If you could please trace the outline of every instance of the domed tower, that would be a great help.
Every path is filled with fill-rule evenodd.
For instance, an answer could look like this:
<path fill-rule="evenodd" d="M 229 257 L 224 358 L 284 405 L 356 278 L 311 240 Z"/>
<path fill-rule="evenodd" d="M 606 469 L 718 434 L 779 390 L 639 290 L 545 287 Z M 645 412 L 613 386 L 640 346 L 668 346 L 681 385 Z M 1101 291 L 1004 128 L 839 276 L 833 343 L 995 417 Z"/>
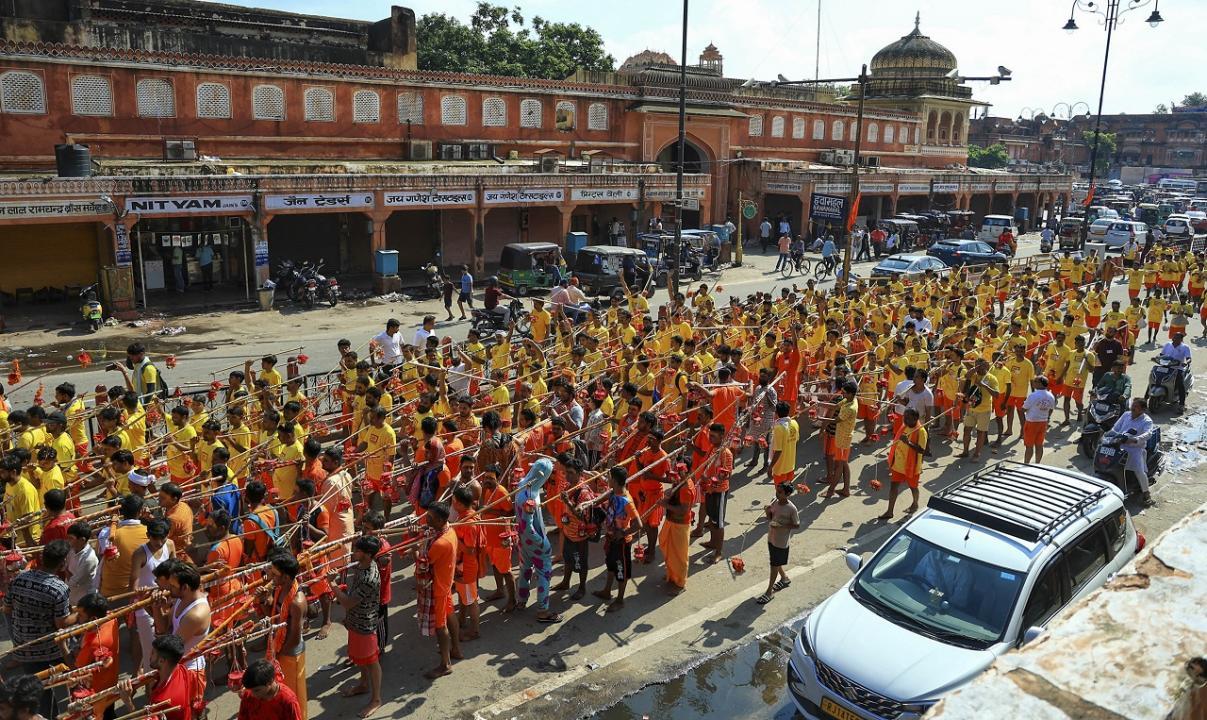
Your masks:
<path fill-rule="evenodd" d="M 640 72 L 651 67 L 666 66 L 677 66 L 677 62 L 668 53 L 647 49 L 628 58 L 622 63 L 617 72 L 620 73 L 631 74 Z"/>
<path fill-rule="evenodd" d="M 970 107 L 983 104 L 972 99 L 972 88 L 963 84 L 957 76 L 958 61 L 951 51 L 922 32 L 918 12 L 913 30 L 877 52 L 870 62 L 866 101 L 866 107 L 898 110 L 917 113 L 923 121 L 907 144 L 943 147 L 951 150 L 928 150 L 928 154 L 950 155 L 962 163 L 966 148 L 966 131 Z M 860 88 L 854 86 L 851 91 L 857 97 Z"/>
<path fill-rule="evenodd" d="M 710 43 L 704 50 L 699 57 L 699 67 L 709 70 L 720 76 L 723 76 L 723 57 L 714 44 Z"/>

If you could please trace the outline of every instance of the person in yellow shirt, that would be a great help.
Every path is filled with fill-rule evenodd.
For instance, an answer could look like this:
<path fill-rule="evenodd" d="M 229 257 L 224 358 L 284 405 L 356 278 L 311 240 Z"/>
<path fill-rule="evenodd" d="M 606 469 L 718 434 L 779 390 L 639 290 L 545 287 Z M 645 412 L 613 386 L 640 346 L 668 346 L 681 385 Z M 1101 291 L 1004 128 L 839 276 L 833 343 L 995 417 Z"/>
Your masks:
<path fill-rule="evenodd" d="M 33 471 L 39 495 L 44 496 L 46 492 L 57 489 L 65 490 L 65 480 L 57 460 L 57 452 L 54 447 L 43 446 L 38 448 L 36 458 L 37 464 Z"/>
<path fill-rule="evenodd" d="M 296 427 L 295 423 L 281 422 L 277 430 L 278 443 L 272 454 L 272 458 L 276 461 L 277 467 L 272 471 L 273 485 L 277 493 L 277 497 L 284 501 L 292 499 L 296 490 L 297 481 L 301 475 L 305 458 L 302 443 L 296 438 Z"/>
<path fill-rule="evenodd" d="M 1165 318 L 1167 307 L 1167 301 L 1162 295 L 1159 289 L 1156 294 L 1149 297 L 1145 300 L 1146 317 L 1148 334 L 1147 341 L 1149 344 L 1153 343 L 1159 329 Z"/>
<path fill-rule="evenodd" d="M 800 435 L 799 425 L 796 420 L 790 417 L 791 407 L 787 402 L 779 401 L 776 406 L 777 419 L 772 428 L 772 439 L 770 447 L 771 456 L 768 468 L 768 476 L 776 485 L 793 480 L 796 470 L 796 453 Z"/>
<path fill-rule="evenodd" d="M 841 497 L 848 497 L 850 493 L 850 475 L 849 462 L 854 429 L 858 418 L 859 404 L 857 399 L 858 387 L 854 381 L 848 380 L 841 386 L 834 415 L 828 419 L 824 432 L 830 445 L 829 459 L 831 466 L 827 479 L 828 487 L 825 497 L 830 498 L 836 493 Z M 841 479 L 842 487 L 836 490 L 836 486 Z"/>
<path fill-rule="evenodd" d="M 888 461 L 890 472 L 889 503 L 888 510 L 877 518 L 886 521 L 892 518 L 896 500 L 902 484 L 906 484 L 910 489 L 912 502 L 905 512 L 908 516 L 919 508 L 919 484 L 922 466 L 922 457 L 927 452 L 929 437 L 917 410 L 911 407 L 904 409 L 902 426 L 894 438 L 889 452 Z"/>
<path fill-rule="evenodd" d="M 383 408 L 376 408 L 371 416 L 370 423 L 362 434 L 357 450 L 363 455 L 366 481 L 371 491 L 367 502 L 370 508 L 376 508 L 379 504 L 388 518 L 392 509 L 394 495 L 391 491 L 392 478 L 391 473 L 398 450 L 397 436 L 394 430 L 386 421 L 388 414 Z"/>
<path fill-rule="evenodd" d="M 1069 348 L 1066 342 L 1067 336 L 1064 330 L 1057 330 L 1053 339 L 1046 347 L 1042 357 L 1043 374 L 1049 379 L 1049 389 L 1058 397 L 1061 390 L 1063 378 L 1067 369 Z"/>
<path fill-rule="evenodd" d="M 55 390 L 55 403 L 65 416 L 67 420 L 67 431 L 75 445 L 80 452 L 86 452 L 89 438 L 87 433 L 86 420 L 87 412 L 83 398 L 76 395 L 76 386 L 68 381 L 57 386 Z"/>
<path fill-rule="evenodd" d="M 668 359 L 667 366 L 659 376 L 657 382 L 661 405 L 668 413 L 683 413 L 686 409 L 689 379 L 687 373 L 682 370 L 684 359 L 682 355 L 675 353 Z"/>
<path fill-rule="evenodd" d="M 11 454 L 0 458 L 0 479 L 5 487 L 3 501 L 4 517 L 17 529 L 16 534 L 19 546 L 26 547 L 34 546 L 41 534 L 40 516 L 42 509 L 41 498 L 32 482 L 24 475 L 21 460 Z"/>
<path fill-rule="evenodd" d="M 1002 389 L 998 384 L 997 378 L 990 372 L 990 363 L 986 358 L 982 357 L 977 359 L 973 368 L 967 375 L 963 386 L 962 393 L 968 408 L 964 421 L 963 451 L 955 456 L 959 458 L 968 458 L 970 445 L 973 433 L 977 436 L 975 450 L 971 456 L 974 460 L 979 458 L 981 450 L 988 440 L 988 431 L 994 402 Z"/>
<path fill-rule="evenodd" d="M 1145 273 L 1141 268 L 1132 268 L 1127 272 L 1128 290 L 1129 298 L 1138 298 L 1143 286 Z"/>
<path fill-rule="evenodd" d="M 275 367 L 278 363 L 278 359 L 276 355 L 269 354 L 261 357 L 261 369 L 258 374 L 247 373 L 253 380 L 257 377 L 265 381 L 272 392 L 273 396 L 279 396 L 284 382 L 282 375 Z"/>
<path fill-rule="evenodd" d="M 198 439 L 197 432 L 189 421 L 189 409 L 183 405 L 178 405 L 170 411 L 165 451 L 171 481 L 184 488 L 196 472 L 190 472 L 191 458 L 195 456 L 195 449 Z"/>
<path fill-rule="evenodd" d="M 1021 434 L 1025 421 L 1023 409 L 1023 403 L 1031 390 L 1031 381 L 1036 375 L 1034 364 L 1025 355 L 1026 345 L 1015 344 L 1011 349 L 1012 355 L 1004 364 L 1009 372 L 1009 382 L 1003 390 L 1007 397 L 1007 411 L 1005 435 L 1010 437 L 1013 433 L 1014 421 L 1017 415 Z"/>
<path fill-rule="evenodd" d="M 1097 365 L 1097 357 L 1095 353 L 1087 351 L 1086 340 L 1080 336 L 1075 339 L 1075 345 L 1068 358 L 1067 368 L 1062 383 L 1062 394 L 1064 398 L 1064 423 L 1068 423 L 1070 419 L 1070 408 L 1071 402 L 1075 402 L 1078 410 L 1077 421 L 1081 421 L 1084 413 L 1083 396 L 1087 378 Z"/>
<path fill-rule="evenodd" d="M 552 323 L 552 316 L 548 311 L 544 309 L 544 301 L 539 298 L 532 299 L 533 307 L 529 317 L 531 337 L 537 344 L 543 344 L 549 336 L 550 330 Z"/>

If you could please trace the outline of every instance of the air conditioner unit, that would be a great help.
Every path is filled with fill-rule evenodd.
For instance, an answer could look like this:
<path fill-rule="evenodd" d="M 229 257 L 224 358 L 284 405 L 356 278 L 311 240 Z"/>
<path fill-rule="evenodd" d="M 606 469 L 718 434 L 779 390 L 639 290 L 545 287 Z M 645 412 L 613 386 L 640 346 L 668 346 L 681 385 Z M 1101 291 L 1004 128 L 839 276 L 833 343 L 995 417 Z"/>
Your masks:
<path fill-rule="evenodd" d="M 194 140 L 164 140 L 164 159 L 172 161 L 193 161 L 197 160 L 197 154 Z"/>
<path fill-rule="evenodd" d="M 492 146 L 485 143 L 472 143 L 467 145 L 467 158 L 470 160 L 482 160 L 491 159 L 493 152 Z"/>
<path fill-rule="evenodd" d="M 836 164 L 835 151 L 831 150 L 824 150 L 820 152 L 819 159 L 821 163 L 831 165 Z"/>
<path fill-rule="evenodd" d="M 560 161 L 558 157 L 548 156 L 541 158 L 540 165 L 540 172 L 547 174 L 557 173 L 558 171 Z"/>
<path fill-rule="evenodd" d="M 861 159 L 862 163 L 864 167 L 875 168 L 880 166 L 880 157 L 876 156 L 868 156 Z"/>
<path fill-rule="evenodd" d="M 441 144 L 439 147 L 439 156 L 440 160 L 447 161 L 462 160 L 462 146 L 459 144 Z"/>
<path fill-rule="evenodd" d="M 854 164 L 854 154 L 853 150 L 841 149 L 834 149 L 834 154 L 835 164 L 842 165 L 850 165 Z"/>
<path fill-rule="evenodd" d="M 408 160 L 431 160 L 433 156 L 433 146 L 431 140 L 410 140 L 409 147 Z"/>

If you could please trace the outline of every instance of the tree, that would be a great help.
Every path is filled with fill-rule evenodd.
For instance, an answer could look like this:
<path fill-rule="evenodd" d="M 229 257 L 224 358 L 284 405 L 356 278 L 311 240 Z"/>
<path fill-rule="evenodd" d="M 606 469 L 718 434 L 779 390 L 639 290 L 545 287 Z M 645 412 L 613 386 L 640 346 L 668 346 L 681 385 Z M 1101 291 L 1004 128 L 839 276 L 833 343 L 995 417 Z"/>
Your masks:
<path fill-rule="evenodd" d="M 1116 153 L 1116 133 L 1100 133 L 1095 165 L 1095 176 L 1105 176 Z M 1083 139 L 1093 152 L 1095 132 L 1091 131 L 1083 131 Z"/>
<path fill-rule="evenodd" d="M 1001 142 L 985 147 L 974 145 L 968 145 L 968 165 L 972 167 L 995 169 L 1007 166 L 1010 160 L 1006 147 Z"/>
<path fill-rule="evenodd" d="M 537 16 L 528 28 L 519 7 L 511 9 L 480 1 L 468 25 L 442 13 L 428 13 L 417 22 L 418 48 L 418 67 L 423 70 L 463 72 L 552 79 L 564 79 L 579 69 L 594 71 L 611 71 L 616 60 L 604 51 L 602 37 L 593 29 L 574 23 L 549 22 Z"/>
<path fill-rule="evenodd" d="M 1169 110 L 1168 106 L 1163 103 L 1158 104 L 1154 110 L 1154 114 L 1168 114 Z"/>
<path fill-rule="evenodd" d="M 1196 91 L 1185 96 L 1182 102 L 1182 106 L 1187 107 L 1200 107 L 1207 106 L 1207 94 Z"/>

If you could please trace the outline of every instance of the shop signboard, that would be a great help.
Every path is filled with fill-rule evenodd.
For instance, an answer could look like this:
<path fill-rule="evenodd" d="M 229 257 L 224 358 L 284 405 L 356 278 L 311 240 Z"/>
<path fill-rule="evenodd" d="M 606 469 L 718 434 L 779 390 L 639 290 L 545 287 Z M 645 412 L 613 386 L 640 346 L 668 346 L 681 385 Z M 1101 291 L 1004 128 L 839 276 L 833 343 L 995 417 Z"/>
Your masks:
<path fill-rule="evenodd" d="M 636 187 L 626 188 L 575 188 L 571 190 L 571 200 L 581 202 L 620 202 L 635 201 L 639 199 L 639 193 Z"/>
<path fill-rule="evenodd" d="M 933 192 L 938 193 L 955 193 L 959 191 L 959 183 L 933 183 Z"/>
<path fill-rule="evenodd" d="M 970 185 L 970 190 L 973 192 L 990 192 L 992 189 L 992 183 L 974 183 Z"/>
<path fill-rule="evenodd" d="M 559 188 L 547 189 L 536 189 L 522 188 L 520 189 L 493 189 L 484 191 L 484 204 L 491 204 L 559 202 L 565 201 L 565 191 Z"/>
<path fill-rule="evenodd" d="M 41 200 L 22 202 L 0 202 L 0 218 L 16 217 L 21 218 L 90 216 L 101 215 L 112 215 L 115 207 L 109 202 L 98 199 L 68 199 L 66 200 Z"/>
<path fill-rule="evenodd" d="M 850 183 L 831 183 L 829 184 L 820 184 L 815 187 L 816 191 L 822 193 L 848 193 L 851 191 L 851 187 Z"/>
<path fill-rule="evenodd" d="M 899 194 L 929 194 L 931 185 L 928 183 L 900 183 L 898 186 L 898 190 Z"/>
<path fill-rule="evenodd" d="M 772 193 L 780 193 L 799 194 L 803 189 L 801 183 L 779 182 L 767 182 L 764 184 L 765 192 Z"/>
<path fill-rule="evenodd" d="M 383 197 L 383 204 L 387 207 L 438 207 L 471 206 L 476 203 L 476 190 L 456 190 L 429 191 L 425 190 L 384 192 Z"/>
<path fill-rule="evenodd" d="M 999 192 L 1004 191 L 1012 191 L 1016 189 L 1018 182 L 1002 182 L 998 181 L 995 186 L 995 190 Z"/>
<path fill-rule="evenodd" d="M 325 209 L 329 210 L 348 209 L 360 209 L 373 208 L 375 204 L 374 194 L 370 192 L 356 192 L 352 193 L 302 193 L 282 195 L 265 195 L 265 209 L 272 211 L 307 209 Z"/>
<path fill-rule="evenodd" d="M 114 226 L 115 244 L 115 258 L 117 266 L 122 267 L 127 267 L 132 265 L 132 254 L 128 228 L 122 223 L 116 223 Z"/>
<path fill-rule="evenodd" d="M 253 197 L 249 195 L 217 195 L 215 196 L 155 196 L 126 198 L 125 211 L 145 216 L 158 215 L 219 214 L 223 213 L 236 214 L 254 211 Z"/>
<path fill-rule="evenodd" d="M 268 267 L 269 263 L 269 246 L 267 240 L 257 240 L 254 247 L 255 258 L 254 256 L 254 263 L 256 268 Z"/>
<path fill-rule="evenodd" d="M 647 188 L 645 195 L 646 200 L 654 201 L 674 200 L 677 196 L 675 188 Z M 695 188 L 684 188 L 683 193 L 683 198 L 691 198 L 700 199 L 704 197 L 704 193 L 703 189 Z"/>
<path fill-rule="evenodd" d="M 860 183 L 860 192 L 865 195 L 874 194 L 891 194 L 894 189 L 894 183 L 877 182 L 879 183 Z"/>
<path fill-rule="evenodd" d="M 814 193 L 811 196 L 810 217 L 815 220 L 820 219 L 838 221 L 845 221 L 847 217 L 847 198 L 842 196 Z"/>

